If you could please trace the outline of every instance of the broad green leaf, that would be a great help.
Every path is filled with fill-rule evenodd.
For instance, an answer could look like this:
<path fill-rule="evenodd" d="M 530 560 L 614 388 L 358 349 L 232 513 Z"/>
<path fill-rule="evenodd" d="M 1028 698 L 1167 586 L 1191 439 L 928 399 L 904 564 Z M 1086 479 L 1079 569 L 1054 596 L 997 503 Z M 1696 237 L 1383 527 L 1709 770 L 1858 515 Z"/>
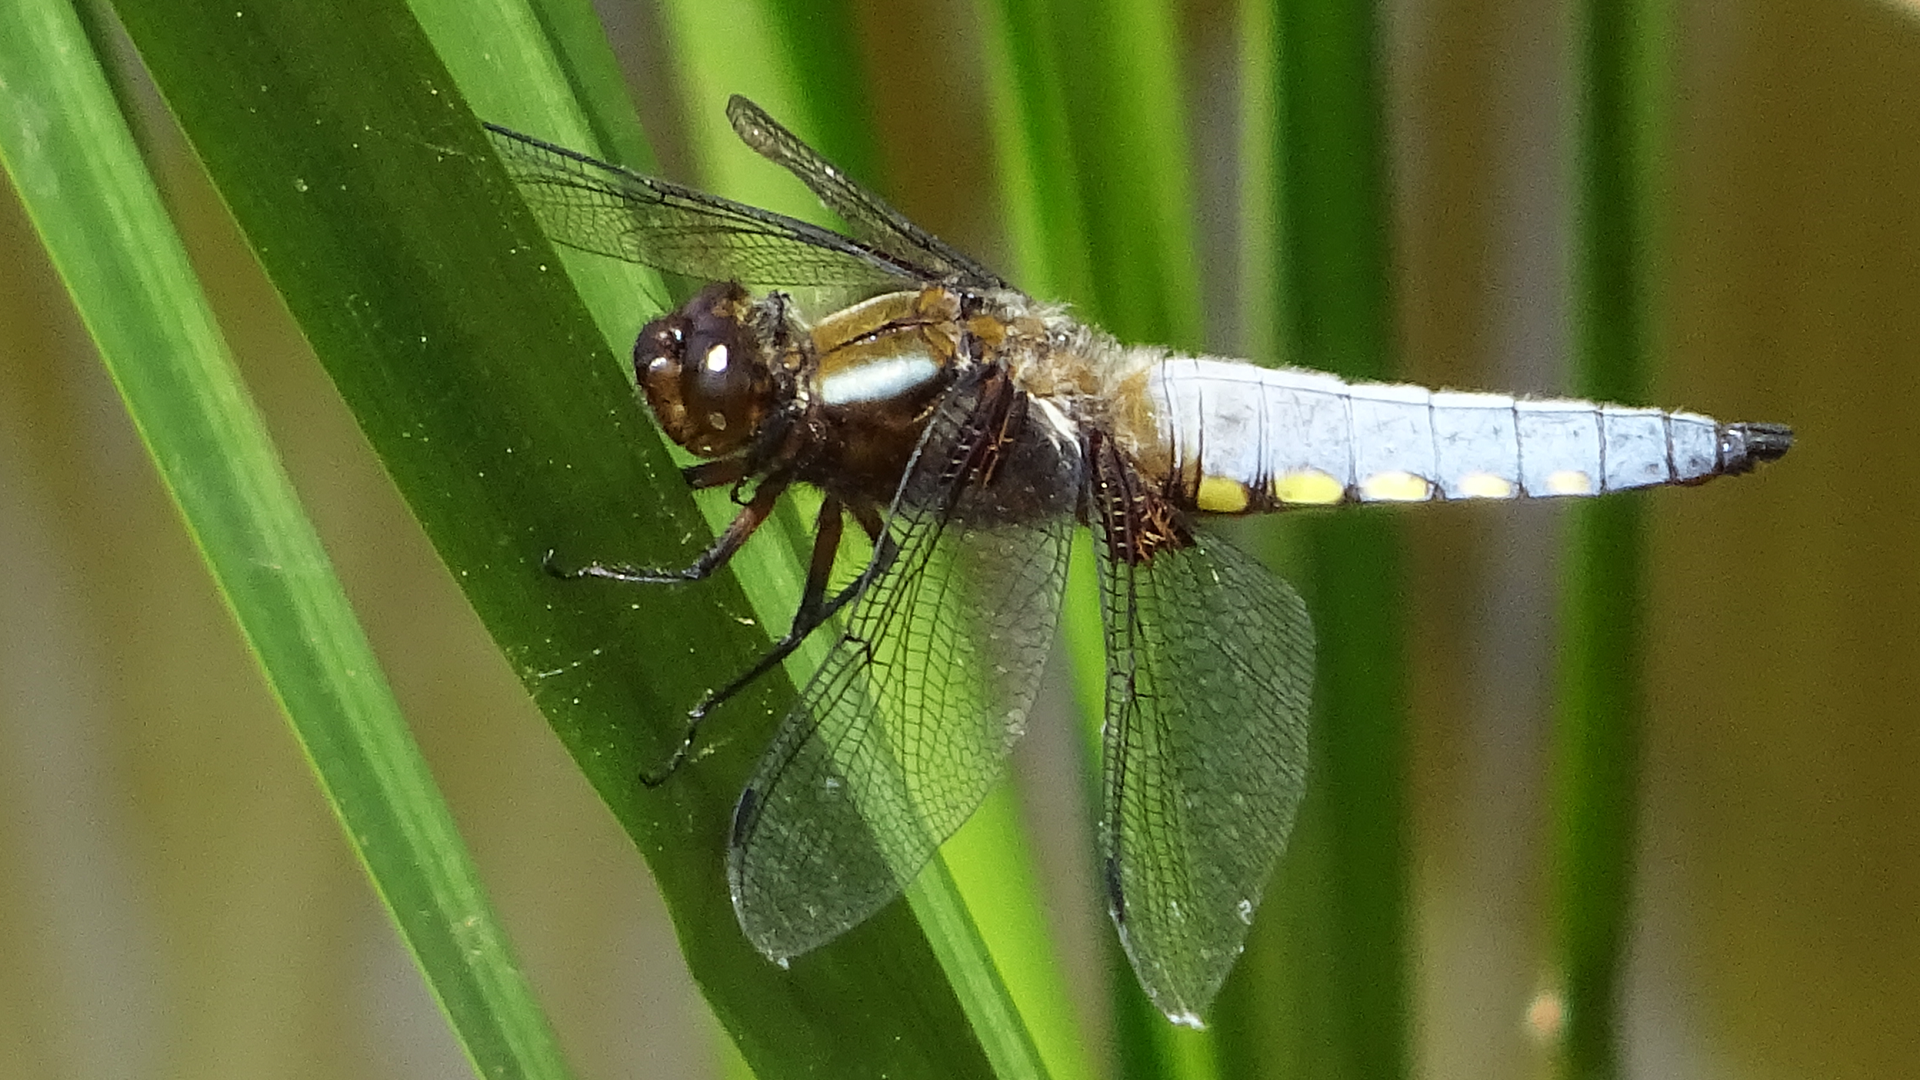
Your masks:
<path fill-rule="evenodd" d="M 567 561 L 688 562 L 709 533 L 612 356 L 603 335 L 496 164 L 464 97 L 539 67 L 521 58 L 548 48 L 533 19 L 501 20 L 498 35 L 449 40 L 445 62 L 404 5 L 378 0 L 323 5 L 177 4 L 128 0 L 118 9 L 136 46 L 274 283 L 457 581 L 588 777 L 645 854 L 671 911 L 691 970 L 752 1066 L 765 1077 L 805 1073 L 981 1076 L 988 1066 L 920 933 L 900 907 L 783 971 L 753 952 L 734 923 L 722 870 L 730 807 L 791 690 L 772 677 L 717 717 L 697 759 L 660 790 L 644 791 L 636 780 L 678 741 L 687 706 L 745 666 L 765 645 L 764 617 L 726 580 L 639 593 L 551 580 L 540 569 L 548 548 Z M 537 78 L 523 89 L 543 101 L 560 95 Z M 646 315 L 636 294 L 627 334 Z"/>

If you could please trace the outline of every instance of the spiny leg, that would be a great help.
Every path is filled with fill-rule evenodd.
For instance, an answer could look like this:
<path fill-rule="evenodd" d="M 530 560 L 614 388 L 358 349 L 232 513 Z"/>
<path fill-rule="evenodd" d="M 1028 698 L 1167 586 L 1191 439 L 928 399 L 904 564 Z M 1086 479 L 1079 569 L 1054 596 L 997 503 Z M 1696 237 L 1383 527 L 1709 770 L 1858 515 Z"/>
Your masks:
<path fill-rule="evenodd" d="M 768 517 L 789 482 L 784 479 L 771 478 L 762 483 L 742 510 L 706 550 L 689 566 L 676 570 L 640 568 L 625 564 L 590 563 L 574 569 L 561 569 L 554 561 L 554 552 L 550 549 L 543 558 L 543 565 L 549 574 L 567 580 L 590 578 L 640 584 L 658 584 L 702 580 L 728 561 Z M 731 481 L 690 477 L 697 486 L 714 486 Z M 687 470 L 690 475 L 698 466 Z"/>
<path fill-rule="evenodd" d="M 884 533 L 880 516 L 868 505 L 847 506 L 831 494 L 823 500 L 816 525 L 815 540 L 801 600 L 788 632 L 771 646 L 749 669 L 706 697 L 690 711 L 684 738 L 661 771 L 640 776 L 643 786 L 654 787 L 664 782 L 681 766 L 690 754 L 701 724 L 712 711 L 787 658 L 813 632 L 859 594 L 866 582 L 886 568 L 897 554 L 897 547 Z M 874 541 L 875 551 L 871 568 L 829 598 L 826 594 L 844 526 L 843 513 L 850 513 Z"/>

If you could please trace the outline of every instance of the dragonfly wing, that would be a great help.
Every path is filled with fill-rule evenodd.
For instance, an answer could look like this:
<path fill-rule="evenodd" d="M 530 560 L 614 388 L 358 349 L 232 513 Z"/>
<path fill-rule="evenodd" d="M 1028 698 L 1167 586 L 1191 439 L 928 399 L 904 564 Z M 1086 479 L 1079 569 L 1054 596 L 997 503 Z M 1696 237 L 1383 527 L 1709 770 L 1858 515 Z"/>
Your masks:
<path fill-rule="evenodd" d="M 1108 661 L 1105 713 L 1101 837 L 1104 877 L 1112 916 L 1140 982 L 1158 1008 L 1175 1021 L 1196 1026 L 1240 952 L 1267 880 L 1286 843 L 1306 781 L 1308 713 L 1314 668 L 1313 634 L 1305 605 L 1292 589 L 1253 559 L 1218 537 L 1190 532 L 1177 522 L 1173 540 L 1150 551 L 1106 525 L 1097 544 Z"/>
<path fill-rule="evenodd" d="M 805 953 L 858 924 L 889 902 L 982 801 L 1022 731 L 1055 630 L 1074 519 L 1079 460 L 1071 442 L 1063 453 L 1031 402 L 996 371 L 950 392 L 929 423 L 886 524 L 897 551 L 890 561 L 877 561 L 840 637 L 785 721 L 736 809 L 729 859 L 729 885 L 742 928 L 757 948 L 777 960 Z"/>
<path fill-rule="evenodd" d="M 857 183 L 747 98 L 733 94 L 727 108 L 729 119 L 740 138 L 759 154 L 789 170 L 804 183 L 866 243 L 920 268 L 932 278 L 949 280 L 976 288 L 995 289 L 1008 287 L 1005 281 L 975 260 L 921 228 L 889 204 Z"/>
<path fill-rule="evenodd" d="M 497 153 L 549 237 L 561 244 L 697 279 L 767 286 L 823 286 L 872 289 L 899 288 L 926 280 L 926 275 L 892 255 L 819 226 L 630 171 L 495 125 L 486 125 Z"/>

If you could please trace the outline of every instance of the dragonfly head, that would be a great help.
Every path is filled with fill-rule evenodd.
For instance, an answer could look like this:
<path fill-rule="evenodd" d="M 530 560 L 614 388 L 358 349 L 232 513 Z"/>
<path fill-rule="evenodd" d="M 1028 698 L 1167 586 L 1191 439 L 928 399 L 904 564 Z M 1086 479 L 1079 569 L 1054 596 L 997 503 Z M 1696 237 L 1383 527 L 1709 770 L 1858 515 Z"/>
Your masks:
<path fill-rule="evenodd" d="M 636 374 L 652 411 L 669 437 L 691 452 L 709 458 L 725 456 L 744 448 L 775 405 L 775 387 L 762 336 L 752 320 L 751 298 L 740 285 L 728 282 L 709 285 L 676 311 L 651 321 L 642 331 L 633 350 Z"/>

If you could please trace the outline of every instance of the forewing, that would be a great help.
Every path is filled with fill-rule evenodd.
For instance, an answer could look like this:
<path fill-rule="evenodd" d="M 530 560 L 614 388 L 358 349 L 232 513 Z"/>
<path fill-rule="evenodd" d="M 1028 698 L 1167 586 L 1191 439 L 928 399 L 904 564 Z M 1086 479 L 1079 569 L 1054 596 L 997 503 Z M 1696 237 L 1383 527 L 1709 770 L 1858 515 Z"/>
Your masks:
<path fill-rule="evenodd" d="M 933 417 L 887 523 L 899 552 L 867 585 L 848 618 L 845 630 L 785 721 L 737 808 L 728 864 L 732 895 L 743 930 L 759 949 L 777 960 L 805 953 L 859 923 L 890 901 L 981 802 L 1022 730 L 1055 629 L 1067 563 L 1079 471 L 1078 451 L 1052 442 L 1047 426 L 1001 376 L 952 392 Z"/>
<path fill-rule="evenodd" d="M 812 190 L 826 206 L 840 216 L 862 241 L 918 267 L 930 276 L 980 288 L 1007 288 L 1006 284 L 998 275 L 917 225 L 878 196 L 866 190 L 747 98 L 734 94 L 728 104 L 728 116 L 737 134 L 756 152 L 789 170 Z"/>
<path fill-rule="evenodd" d="M 565 245 L 697 279 L 769 286 L 822 286 L 856 288 L 896 288 L 922 281 L 922 274 L 890 254 L 805 222 L 626 170 L 495 125 L 486 124 L 497 153 L 551 239 Z"/>
<path fill-rule="evenodd" d="M 1195 533 L 1190 546 L 1161 548 L 1145 561 L 1127 562 L 1100 542 L 1102 597 L 1108 652 L 1101 844 L 1110 910 L 1138 977 L 1156 1006 L 1177 1022 L 1197 1025 L 1239 953 L 1273 866 L 1284 848 L 1305 785 L 1309 702 L 1315 666 L 1309 614 L 1295 592 L 1256 561 L 1218 537 Z"/>

